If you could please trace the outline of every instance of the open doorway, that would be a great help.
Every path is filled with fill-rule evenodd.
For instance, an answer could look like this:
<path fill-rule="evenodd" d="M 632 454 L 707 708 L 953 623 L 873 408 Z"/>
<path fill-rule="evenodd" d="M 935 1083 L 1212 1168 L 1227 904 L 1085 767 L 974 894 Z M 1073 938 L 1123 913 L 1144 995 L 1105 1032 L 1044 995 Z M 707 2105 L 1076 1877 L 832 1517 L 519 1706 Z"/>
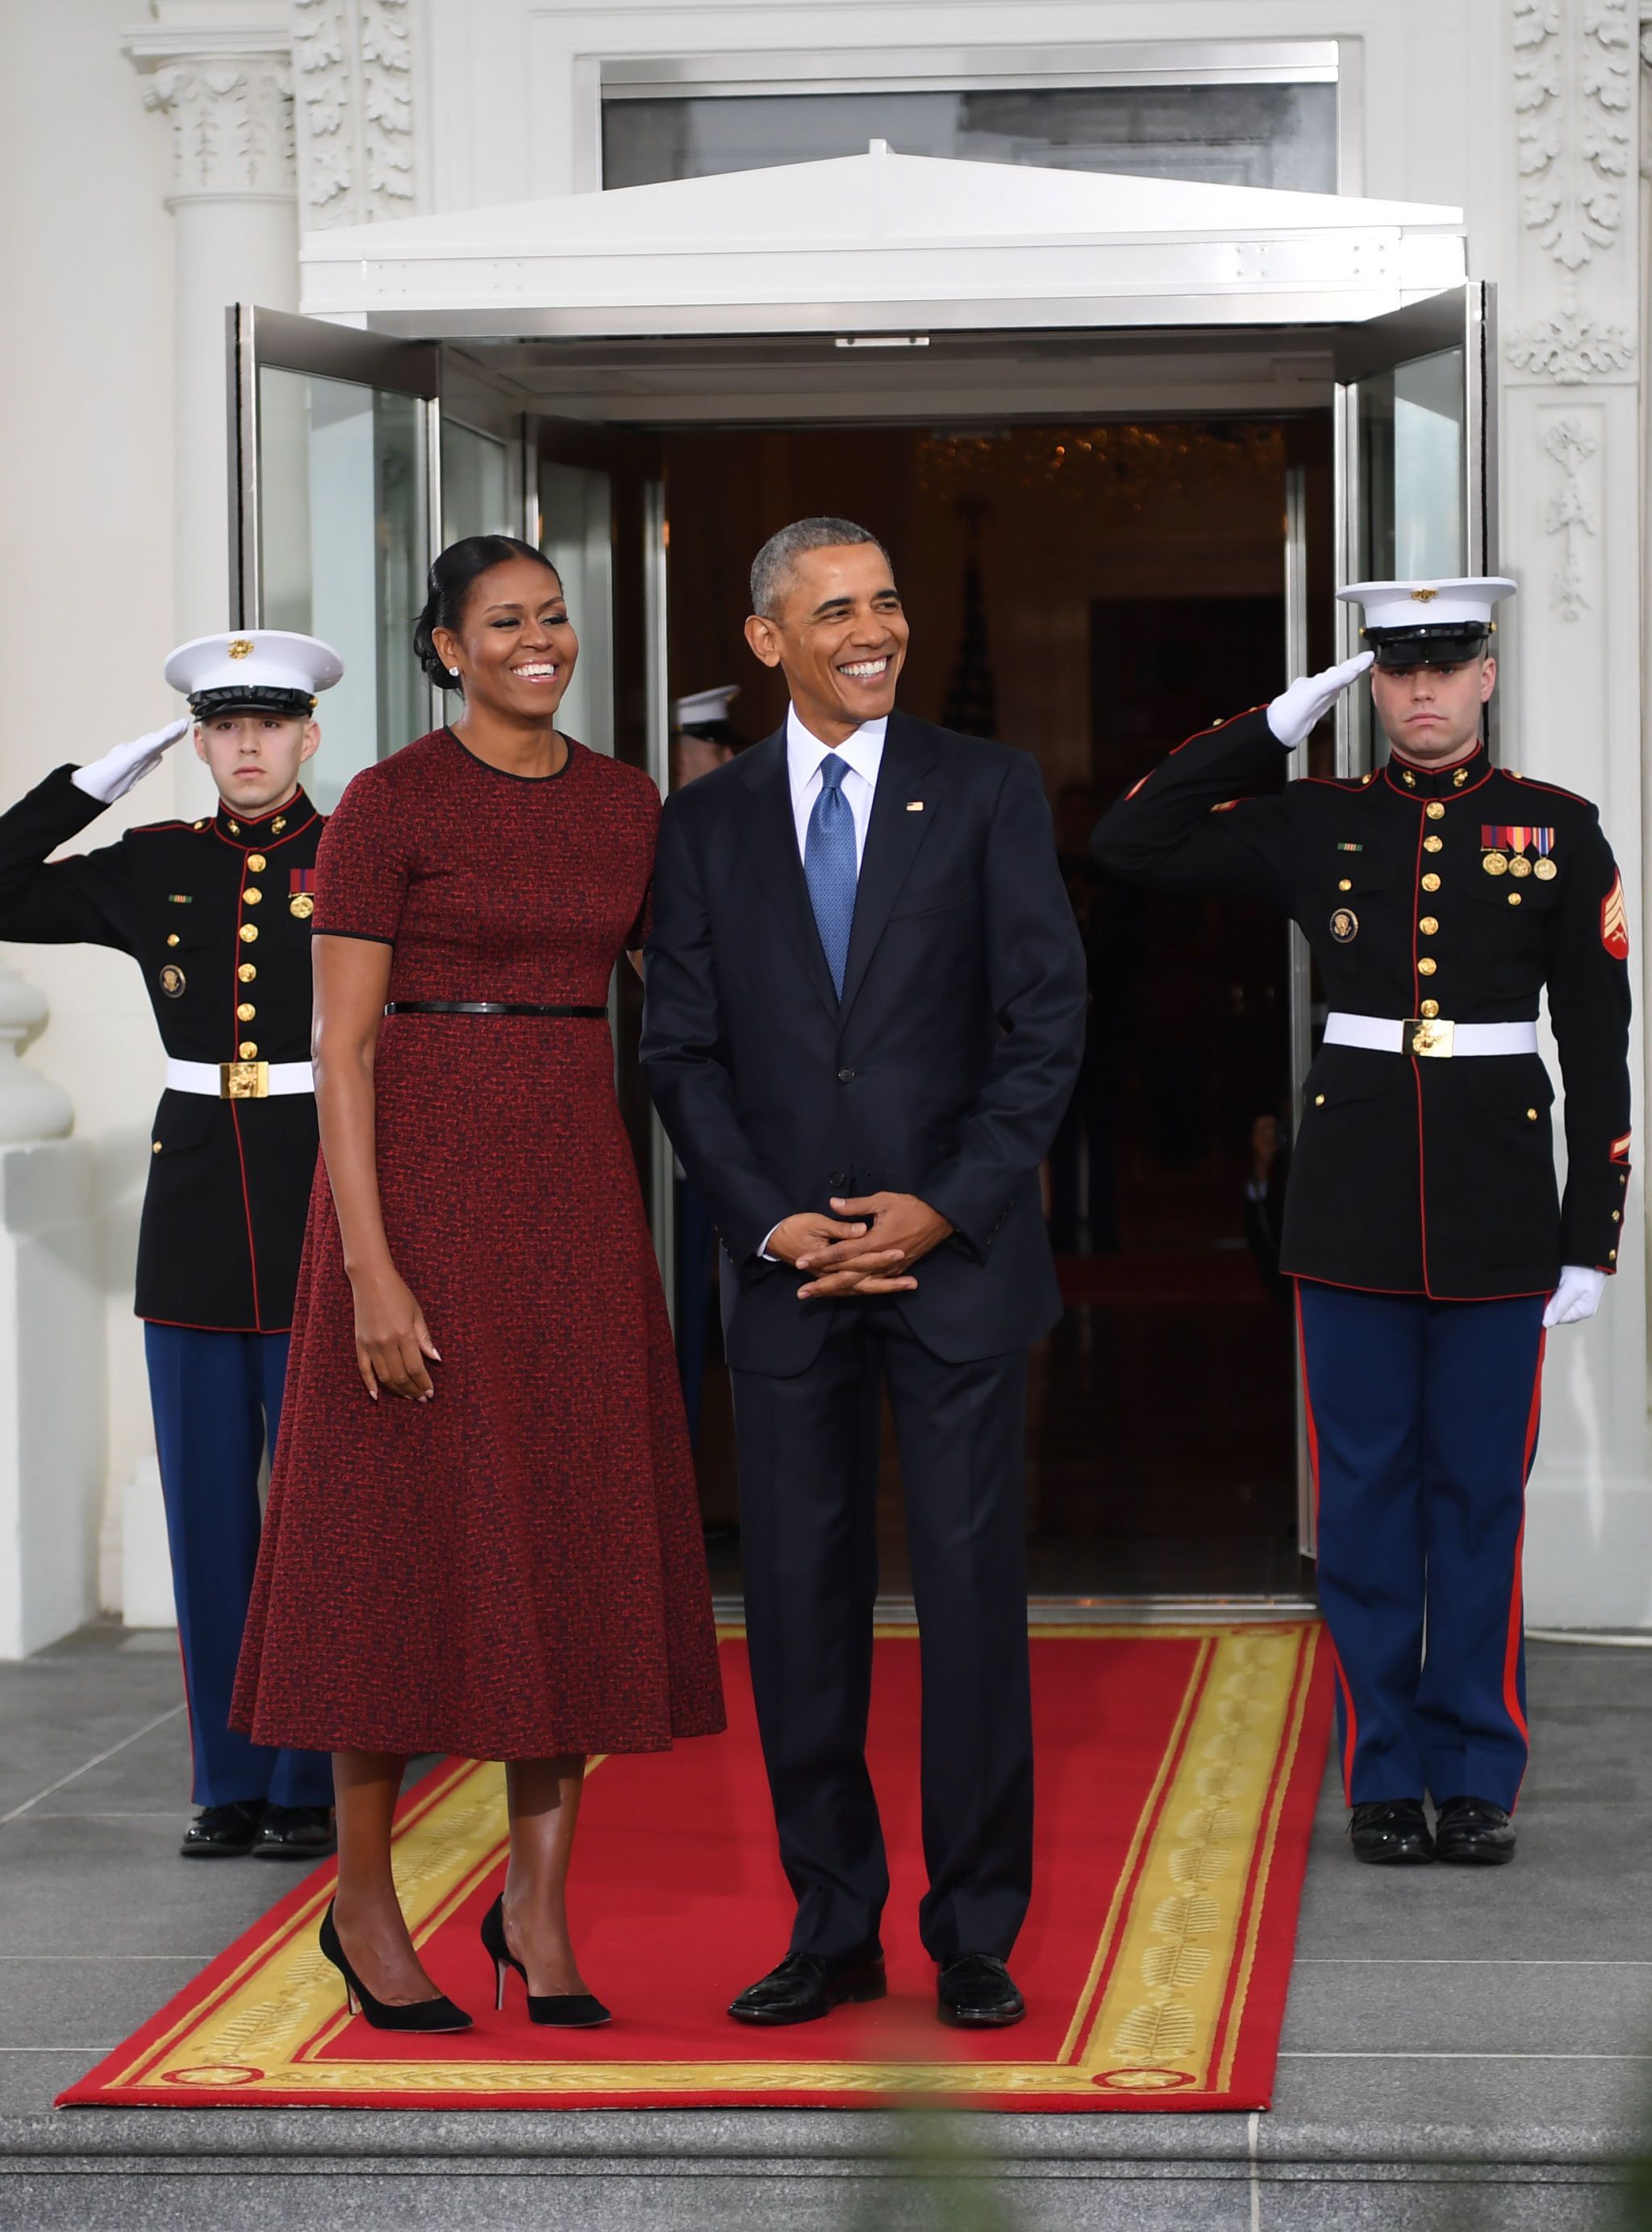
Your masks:
<path fill-rule="evenodd" d="M 1090 967 L 1093 1017 L 1079 1087 L 1045 1177 L 1066 1314 L 1034 1359 L 1027 1455 L 1030 1579 L 1035 1595 L 1276 1595 L 1298 1586 L 1297 1447 L 1289 1306 L 1269 1256 L 1289 1145 L 1291 951 L 1279 918 L 1237 902 L 1160 900 L 1112 887 L 1090 866 L 1086 840 L 1098 812 L 1183 735 L 1274 693 L 1285 666 L 1286 493 L 1289 469 L 1328 510 L 1329 464 L 1319 422 L 1229 419 L 986 427 L 683 430 L 661 436 L 670 538 L 668 671 L 672 698 L 739 685 L 729 720 L 753 744 L 784 718 L 784 685 L 750 659 L 742 639 L 750 556 L 776 525 L 817 512 L 856 517 L 888 542 L 913 628 L 899 701 L 910 714 L 1025 748 L 1039 759 Z M 697 1424 L 696 1456 L 718 1585 L 733 1586 L 739 1570 L 732 1417 L 717 1332 L 711 1251 L 696 1203 L 679 1201 L 677 1314 Z M 906 1578 L 892 1446 L 885 1447 L 882 1586 L 898 1593 Z"/>

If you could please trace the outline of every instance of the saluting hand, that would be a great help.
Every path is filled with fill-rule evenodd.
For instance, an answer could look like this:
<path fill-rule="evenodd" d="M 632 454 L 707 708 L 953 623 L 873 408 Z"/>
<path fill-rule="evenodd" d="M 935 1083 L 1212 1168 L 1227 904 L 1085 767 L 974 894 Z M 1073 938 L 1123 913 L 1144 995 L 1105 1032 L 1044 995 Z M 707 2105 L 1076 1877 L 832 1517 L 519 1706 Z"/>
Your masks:
<path fill-rule="evenodd" d="M 71 777 L 74 786 L 106 806 L 119 799 L 159 765 L 166 750 L 191 727 L 191 719 L 185 716 L 130 743 L 116 745 L 98 759 L 75 769 Z"/>
<path fill-rule="evenodd" d="M 442 1361 L 415 1296 L 393 1268 L 353 1279 L 358 1367 L 368 1393 L 377 1401 L 380 1385 L 405 1399 L 422 1402 L 432 1401 L 436 1391 L 424 1359 Z"/>
<path fill-rule="evenodd" d="M 1291 750 L 1299 745 L 1335 704 L 1341 693 L 1372 665 L 1375 653 L 1367 651 L 1310 677 L 1296 678 L 1266 710 L 1270 730 L 1283 746 Z"/>

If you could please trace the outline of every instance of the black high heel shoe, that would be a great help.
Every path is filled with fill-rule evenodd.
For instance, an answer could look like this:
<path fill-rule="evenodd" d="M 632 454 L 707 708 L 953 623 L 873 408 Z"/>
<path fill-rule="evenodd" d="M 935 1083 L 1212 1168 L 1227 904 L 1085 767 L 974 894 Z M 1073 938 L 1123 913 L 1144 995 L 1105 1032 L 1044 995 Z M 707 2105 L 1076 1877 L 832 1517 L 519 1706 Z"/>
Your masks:
<path fill-rule="evenodd" d="M 472 2018 L 445 1996 L 405 2004 L 381 2003 L 360 1983 L 342 1950 L 334 1921 L 331 1901 L 322 1918 L 319 1936 L 320 1949 L 325 1958 L 340 1971 L 344 1982 L 350 2014 L 364 2015 L 371 2027 L 385 2031 L 431 2034 L 458 2032 L 471 2028 Z"/>
<path fill-rule="evenodd" d="M 530 2021 L 541 2027 L 593 2028 L 609 2022 L 611 2012 L 591 1994 L 537 1995 L 528 1994 L 528 2010 Z M 527 1984 L 526 1966 L 509 1950 L 502 1921 L 502 1893 L 482 1917 L 481 1936 L 484 1948 L 495 1964 L 497 2011 L 503 2009 L 508 1970 L 514 1969 Z"/>

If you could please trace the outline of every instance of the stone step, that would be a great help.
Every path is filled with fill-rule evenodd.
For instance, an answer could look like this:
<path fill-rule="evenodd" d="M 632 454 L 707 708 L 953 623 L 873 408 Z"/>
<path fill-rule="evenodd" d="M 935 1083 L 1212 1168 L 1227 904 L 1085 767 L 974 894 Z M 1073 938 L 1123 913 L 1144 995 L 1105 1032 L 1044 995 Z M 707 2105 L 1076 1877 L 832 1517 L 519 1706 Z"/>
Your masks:
<path fill-rule="evenodd" d="M 375 2232 L 378 2227 L 463 2232 L 1618 2232 L 1636 2133 L 1464 2124 L 1316 2124 L 1275 2115 L 934 2116 L 744 2109 L 599 2112 L 79 2111 L 0 2124 L 0 2225 L 9 2232 Z"/>

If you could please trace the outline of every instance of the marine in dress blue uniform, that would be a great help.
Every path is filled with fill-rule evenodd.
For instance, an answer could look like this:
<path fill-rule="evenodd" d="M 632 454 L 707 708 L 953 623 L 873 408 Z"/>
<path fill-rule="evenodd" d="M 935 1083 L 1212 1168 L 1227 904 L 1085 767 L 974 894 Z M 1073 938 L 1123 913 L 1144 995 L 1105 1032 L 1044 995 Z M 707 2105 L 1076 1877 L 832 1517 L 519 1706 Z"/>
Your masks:
<path fill-rule="evenodd" d="M 1329 1005 L 1323 1046 L 1308 1076 L 1285 1204 L 1280 1268 L 1296 1280 L 1310 1450 L 1318 1502 L 1318 1588 L 1335 1650 L 1342 1760 L 1356 1855 L 1376 1863 L 1513 1859 L 1513 1814 L 1527 1759 L 1520 1561 L 1526 1484 L 1536 1450 L 1545 1330 L 1590 1315 L 1618 1258 L 1629 1170 L 1629 937 L 1622 884 L 1595 808 L 1583 797 L 1492 765 L 1477 729 L 1495 677 L 1487 653 L 1494 607 L 1515 585 L 1490 579 L 1361 584 L 1338 594 L 1365 605 L 1367 653 L 1183 744 L 1111 809 L 1095 833 L 1096 858 L 1116 875 L 1176 892 L 1225 891 L 1271 902 L 1297 920 L 1312 948 Z M 1279 745 L 1294 746 L 1375 659 L 1376 697 L 1393 749 L 1381 770 L 1355 781 L 1279 781 Z M 1566 1186 L 1558 1193 L 1551 1142 L 1552 1082 L 1538 1051 L 1537 1007 L 1545 991 L 1565 1088 Z"/>
<path fill-rule="evenodd" d="M 84 768 L 61 766 L 0 818 L 0 938 L 31 943 L 97 943 L 129 953 L 140 967 L 167 1056 L 166 1086 L 155 1114 L 138 1252 L 135 1303 L 144 1330 L 191 1726 L 194 1801 L 202 1810 L 181 1846 L 189 1857 L 314 1858 L 333 1848 L 331 1763 L 324 1754 L 258 1748 L 229 1728 L 227 1717 L 260 1534 L 259 1474 L 277 1433 L 295 1285 L 318 1144 L 310 1057 L 310 888 L 323 819 L 297 782 L 298 754 L 314 749 L 315 698 L 341 675 L 341 662 L 324 643 L 284 632 L 257 631 L 200 639 L 172 654 L 165 678 L 189 698 L 200 751 L 221 790 L 216 814 L 131 829 L 115 844 L 65 860 L 49 858 L 153 768 L 191 723 L 182 719 Z"/>

